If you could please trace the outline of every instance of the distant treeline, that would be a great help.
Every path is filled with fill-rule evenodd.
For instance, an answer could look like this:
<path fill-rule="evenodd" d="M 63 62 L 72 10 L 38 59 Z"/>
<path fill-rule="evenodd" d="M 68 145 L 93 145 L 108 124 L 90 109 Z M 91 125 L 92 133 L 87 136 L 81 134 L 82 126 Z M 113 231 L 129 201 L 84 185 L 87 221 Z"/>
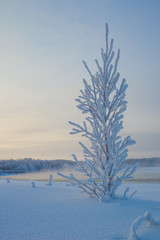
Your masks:
<path fill-rule="evenodd" d="M 68 164 L 71 165 L 75 165 L 75 163 L 74 161 L 66 160 L 43 160 L 37 159 L 37 160 L 30 158 L 23 158 L 25 159 L 15 160 L 12 159 L 8 160 L 0 160 L 0 175 L 4 174 L 5 173 L 22 173 L 39 171 L 44 170 L 49 170 L 59 169 L 64 167 Z"/>
<path fill-rule="evenodd" d="M 72 166 L 76 164 L 74 161 L 68 160 L 43 160 L 37 159 L 37 160 L 30 158 L 23 158 L 25 159 L 15 160 L 12 159 L 8 160 L 0 160 L 0 175 L 7 173 L 23 173 L 39 171 L 44 170 L 53 170 L 62 168 L 66 166 L 67 165 L 72 165 Z M 159 166 L 160 168 L 160 158 L 145 158 L 141 159 L 130 159 L 126 160 L 127 163 L 131 165 L 138 163 L 140 164 L 140 167 L 154 167 Z"/>
<path fill-rule="evenodd" d="M 160 157 L 158 158 L 159 157 L 156 157 L 152 158 L 148 158 L 134 159 L 130 159 L 126 160 L 127 163 L 131 165 L 133 165 L 137 163 L 141 164 L 140 165 L 140 167 L 160 167 Z"/>

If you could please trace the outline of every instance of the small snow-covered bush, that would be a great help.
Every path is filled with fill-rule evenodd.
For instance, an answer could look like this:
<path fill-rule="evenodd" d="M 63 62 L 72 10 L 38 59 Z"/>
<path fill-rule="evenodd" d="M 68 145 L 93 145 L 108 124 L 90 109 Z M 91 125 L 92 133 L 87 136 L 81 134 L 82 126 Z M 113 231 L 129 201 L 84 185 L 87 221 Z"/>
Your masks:
<path fill-rule="evenodd" d="M 10 179 L 7 179 L 7 183 L 10 183 Z"/>
<path fill-rule="evenodd" d="M 137 230 L 145 220 L 146 221 L 150 224 L 148 225 L 153 225 L 153 226 L 158 224 L 148 212 L 145 213 L 145 214 L 136 218 L 132 223 L 130 229 L 129 237 L 128 240 L 137 240 L 139 239 L 137 234 Z"/>
<path fill-rule="evenodd" d="M 32 188 L 36 188 L 35 182 L 33 181 L 31 182 Z"/>
<path fill-rule="evenodd" d="M 50 175 L 49 178 L 49 186 L 52 186 L 53 175 Z"/>

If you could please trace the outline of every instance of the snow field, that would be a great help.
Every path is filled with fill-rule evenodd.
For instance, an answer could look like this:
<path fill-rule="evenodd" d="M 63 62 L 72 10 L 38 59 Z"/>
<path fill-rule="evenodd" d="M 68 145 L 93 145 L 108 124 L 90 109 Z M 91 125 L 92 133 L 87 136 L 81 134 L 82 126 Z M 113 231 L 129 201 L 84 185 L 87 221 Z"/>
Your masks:
<path fill-rule="evenodd" d="M 124 184 L 119 188 L 119 192 L 129 186 L 131 191 L 138 190 L 138 193 L 131 199 L 125 200 L 119 199 L 110 201 L 106 203 L 101 203 L 94 199 L 90 199 L 87 195 L 80 193 L 79 189 L 66 186 L 66 183 L 62 182 L 53 182 L 52 186 L 48 186 L 47 182 L 35 181 L 36 188 L 32 188 L 31 181 L 12 181 L 8 184 L 6 180 L 0 179 L 0 190 L 1 194 L 0 201 L 0 240 L 86 240 L 123 240 L 128 239 L 130 227 L 133 220 L 147 211 L 152 214 L 156 221 L 160 221 L 160 184 L 134 184 L 136 183 Z M 160 240 L 160 226 L 148 226 L 145 224 L 137 230 L 141 240 Z"/>

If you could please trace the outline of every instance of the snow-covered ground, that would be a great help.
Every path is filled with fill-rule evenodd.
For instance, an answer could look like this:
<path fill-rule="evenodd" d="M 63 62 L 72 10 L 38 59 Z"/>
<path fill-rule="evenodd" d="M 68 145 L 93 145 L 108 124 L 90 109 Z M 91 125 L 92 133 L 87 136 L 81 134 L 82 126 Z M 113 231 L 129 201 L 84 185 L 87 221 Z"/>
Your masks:
<path fill-rule="evenodd" d="M 153 218 L 160 223 L 160 183 L 126 183 L 121 186 L 118 193 L 119 194 L 121 189 L 124 189 L 129 186 L 131 191 L 138 190 L 138 192 L 133 198 L 126 200 L 119 199 L 110 201 L 106 203 L 101 203 L 95 199 L 90 199 L 87 195 L 80 193 L 79 189 L 67 186 L 65 182 L 53 182 L 52 186 L 48 186 L 46 181 L 35 181 L 36 188 L 32 188 L 31 181 L 16 181 L 12 180 L 8 184 L 6 179 L 0 179 L 0 240 L 103 240 L 127 240 L 129 235 L 130 226 L 133 220 L 147 211 L 152 214 Z M 137 232 L 140 239 L 145 240 L 160 240 L 160 225 L 152 226 L 148 226 L 146 222 L 144 225 L 140 226 Z"/>

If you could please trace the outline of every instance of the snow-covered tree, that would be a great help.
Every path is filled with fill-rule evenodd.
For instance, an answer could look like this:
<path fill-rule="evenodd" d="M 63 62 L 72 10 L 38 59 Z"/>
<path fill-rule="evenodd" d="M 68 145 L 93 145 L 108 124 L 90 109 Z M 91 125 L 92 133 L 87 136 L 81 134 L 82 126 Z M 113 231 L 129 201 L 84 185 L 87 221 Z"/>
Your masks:
<path fill-rule="evenodd" d="M 114 61 L 114 56 L 113 45 L 114 41 L 112 38 L 109 45 L 108 36 L 108 25 L 106 24 L 106 50 L 101 49 L 102 60 L 103 64 L 101 68 L 99 61 L 95 60 L 98 70 L 93 76 L 85 61 L 82 61 L 90 76 L 91 80 L 89 84 L 85 79 L 83 80 L 84 86 L 84 90 L 80 90 L 81 94 L 76 100 L 78 103 L 77 107 L 86 115 L 85 120 L 82 125 L 71 122 L 69 122 L 73 127 L 71 134 L 75 134 L 80 133 L 89 140 L 90 146 L 86 146 L 81 142 L 79 143 L 83 149 L 84 157 L 84 161 L 79 161 L 73 153 L 73 157 L 77 164 L 76 170 L 80 171 L 86 176 L 86 180 L 79 180 L 72 174 L 69 176 L 60 175 L 70 180 L 70 183 L 77 186 L 90 195 L 90 197 L 96 197 L 103 201 L 110 198 L 115 198 L 115 192 L 117 188 L 123 181 L 131 177 L 137 166 L 130 166 L 124 163 L 128 155 L 128 146 L 135 143 L 129 136 L 122 141 L 121 136 L 118 134 L 123 127 L 123 113 L 126 109 L 127 105 L 127 101 L 125 99 L 125 93 L 128 86 L 125 79 L 122 80 L 119 89 L 117 86 L 117 82 L 119 81 L 120 75 L 117 71 L 118 62 L 120 57 L 120 50 L 118 50 L 116 57 Z"/>

